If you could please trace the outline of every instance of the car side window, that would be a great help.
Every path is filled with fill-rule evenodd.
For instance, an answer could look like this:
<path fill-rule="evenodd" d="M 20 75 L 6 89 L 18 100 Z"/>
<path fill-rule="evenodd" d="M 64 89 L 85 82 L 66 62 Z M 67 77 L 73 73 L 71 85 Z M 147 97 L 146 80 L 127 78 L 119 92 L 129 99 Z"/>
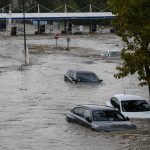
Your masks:
<path fill-rule="evenodd" d="M 119 112 L 120 110 L 120 105 L 118 99 L 117 99 L 113 97 L 112 99 L 111 97 L 111 102 L 112 106 L 118 109 Z"/>
<path fill-rule="evenodd" d="M 83 117 L 86 118 L 91 118 L 91 113 L 87 108 L 84 112 Z"/>
<path fill-rule="evenodd" d="M 68 70 L 67 75 L 69 75 L 71 71 L 72 70 Z"/>
<path fill-rule="evenodd" d="M 106 113 L 106 111 L 102 110 L 96 110 L 94 111 L 93 112 L 93 120 L 96 121 L 106 121 L 108 119 Z"/>
<path fill-rule="evenodd" d="M 85 113 L 85 108 L 81 107 L 77 107 L 73 109 L 73 113 L 79 116 L 83 117 L 84 111 Z"/>
<path fill-rule="evenodd" d="M 72 71 L 70 71 L 69 75 L 72 79 L 73 77 L 74 72 Z"/>
<path fill-rule="evenodd" d="M 76 80 L 76 73 L 74 71 L 72 76 L 74 80 L 75 78 Z"/>

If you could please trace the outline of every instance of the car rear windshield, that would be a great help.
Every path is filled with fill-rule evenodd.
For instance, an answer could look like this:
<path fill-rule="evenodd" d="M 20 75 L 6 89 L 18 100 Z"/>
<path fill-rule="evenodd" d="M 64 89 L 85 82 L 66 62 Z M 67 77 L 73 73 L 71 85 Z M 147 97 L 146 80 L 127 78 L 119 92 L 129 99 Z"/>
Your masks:
<path fill-rule="evenodd" d="M 81 82 L 99 82 L 99 79 L 96 74 L 92 73 L 84 72 L 86 73 L 83 72 L 81 73 L 77 73 L 77 79 Z"/>
<path fill-rule="evenodd" d="M 93 120 L 96 121 L 125 121 L 126 120 L 125 117 L 118 112 L 117 111 L 103 110 L 95 110 L 92 112 L 93 118 Z"/>
<path fill-rule="evenodd" d="M 122 101 L 121 103 L 122 107 L 122 111 L 127 112 L 139 112 L 146 111 L 150 111 L 150 105 L 144 100 L 129 100 L 127 101 Z"/>

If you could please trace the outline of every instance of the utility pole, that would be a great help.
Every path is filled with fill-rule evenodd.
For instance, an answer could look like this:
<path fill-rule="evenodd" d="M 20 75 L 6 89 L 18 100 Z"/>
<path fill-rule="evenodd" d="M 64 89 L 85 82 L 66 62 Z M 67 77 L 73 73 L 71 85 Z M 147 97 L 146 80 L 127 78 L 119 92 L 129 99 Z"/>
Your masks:
<path fill-rule="evenodd" d="M 29 63 L 28 50 L 26 44 L 26 30 L 25 17 L 25 1 L 23 0 L 22 7 L 23 5 L 23 17 L 24 31 L 24 45 L 25 59 L 25 65 L 28 65 Z"/>
<path fill-rule="evenodd" d="M 40 34 L 40 21 L 39 17 L 40 13 L 40 5 L 38 3 L 38 34 Z"/>
<path fill-rule="evenodd" d="M 89 27 L 89 32 L 92 33 L 92 24 L 90 19 L 90 21 L 89 24 L 90 22 Z M 92 5 L 90 3 L 89 8 L 89 12 L 92 13 Z"/>
<path fill-rule="evenodd" d="M 9 5 L 9 14 L 8 27 L 8 35 L 11 36 L 12 32 L 12 26 L 11 28 L 12 24 L 12 21 L 11 16 L 12 12 L 11 3 Z"/>
<path fill-rule="evenodd" d="M 69 22 L 67 22 L 66 30 L 67 34 L 67 40 L 66 38 L 67 42 L 67 50 L 69 50 L 69 48 L 70 38 L 68 32 L 69 34 Z"/>

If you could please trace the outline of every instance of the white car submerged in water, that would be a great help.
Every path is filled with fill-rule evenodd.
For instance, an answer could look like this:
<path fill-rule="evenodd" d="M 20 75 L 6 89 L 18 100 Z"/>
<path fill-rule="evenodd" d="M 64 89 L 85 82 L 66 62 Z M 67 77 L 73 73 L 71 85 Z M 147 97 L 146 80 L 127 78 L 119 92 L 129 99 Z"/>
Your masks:
<path fill-rule="evenodd" d="M 107 103 L 107 106 L 110 106 L 115 108 L 116 109 L 126 117 L 133 118 L 150 118 L 150 104 L 142 97 L 134 95 L 122 94 L 116 94 L 118 95 L 114 95 Z"/>
<path fill-rule="evenodd" d="M 107 50 L 102 52 L 101 51 L 101 56 L 105 57 L 114 58 L 120 58 L 121 56 L 121 52 L 117 50 Z"/>

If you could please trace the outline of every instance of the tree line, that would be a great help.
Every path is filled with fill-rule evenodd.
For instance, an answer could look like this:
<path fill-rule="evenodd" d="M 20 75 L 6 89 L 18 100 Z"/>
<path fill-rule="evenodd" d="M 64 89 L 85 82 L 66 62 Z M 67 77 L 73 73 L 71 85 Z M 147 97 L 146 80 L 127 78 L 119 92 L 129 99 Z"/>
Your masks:
<path fill-rule="evenodd" d="M 79 10 L 82 8 L 86 7 L 87 5 L 92 4 L 94 6 L 92 10 L 94 11 L 98 11 L 98 8 L 102 10 L 106 8 L 107 6 L 107 1 L 109 0 L 81 0 L 83 1 L 79 0 L 24 0 L 25 2 L 26 8 L 31 7 L 37 4 L 40 4 L 51 10 L 53 10 L 65 4 L 69 5 L 70 6 L 75 9 Z M 1 0 L 0 2 L 0 6 L 1 8 L 7 5 L 7 4 L 11 3 L 16 6 L 20 8 L 22 7 L 22 4 L 23 0 Z M 81 10 L 82 11 L 89 11 L 89 8 L 84 8 L 86 9 Z M 62 10 L 60 9 L 60 11 L 64 11 Z"/>

